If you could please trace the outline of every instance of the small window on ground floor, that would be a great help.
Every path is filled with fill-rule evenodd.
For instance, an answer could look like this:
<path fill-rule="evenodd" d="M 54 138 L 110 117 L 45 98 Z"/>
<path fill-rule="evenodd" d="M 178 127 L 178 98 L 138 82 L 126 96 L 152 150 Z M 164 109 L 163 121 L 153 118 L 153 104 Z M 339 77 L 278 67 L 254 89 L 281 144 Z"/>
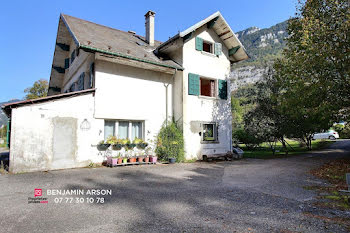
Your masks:
<path fill-rule="evenodd" d="M 218 141 L 218 137 L 217 124 L 215 123 L 204 123 L 202 129 L 202 140 L 205 142 L 216 142 Z"/>
<path fill-rule="evenodd" d="M 136 121 L 116 120 L 105 120 L 104 133 L 104 137 L 105 141 L 109 136 L 115 136 L 119 139 L 128 139 L 132 141 L 136 138 L 144 139 L 143 130 L 143 126 L 144 122 L 142 121 Z"/>
<path fill-rule="evenodd" d="M 216 88 L 216 84 L 215 80 L 208 79 L 206 78 L 202 78 L 201 76 L 200 81 L 200 95 L 202 96 L 215 97 Z"/>

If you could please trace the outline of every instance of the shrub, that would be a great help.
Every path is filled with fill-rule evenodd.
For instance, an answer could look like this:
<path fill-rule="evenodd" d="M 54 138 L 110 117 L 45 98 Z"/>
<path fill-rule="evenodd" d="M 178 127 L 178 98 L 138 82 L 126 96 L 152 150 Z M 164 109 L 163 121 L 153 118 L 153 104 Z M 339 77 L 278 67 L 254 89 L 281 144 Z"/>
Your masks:
<path fill-rule="evenodd" d="M 244 144 L 250 149 L 252 149 L 256 147 L 263 142 L 262 140 L 258 138 L 253 135 L 249 134 L 246 130 L 242 129 L 240 129 L 233 132 L 233 141 L 236 141 L 237 145 L 238 143 L 242 143 Z"/>
<path fill-rule="evenodd" d="M 180 162 L 184 161 L 184 142 L 183 135 L 182 131 L 178 128 L 175 122 L 168 123 L 168 127 L 164 124 L 160 130 L 156 140 L 156 149 L 155 151 L 160 160 L 168 160 L 168 158 L 176 158 L 176 162 Z"/>
<path fill-rule="evenodd" d="M 350 138 L 350 123 L 349 123 L 344 126 L 344 127 L 339 133 L 340 138 L 346 139 Z"/>

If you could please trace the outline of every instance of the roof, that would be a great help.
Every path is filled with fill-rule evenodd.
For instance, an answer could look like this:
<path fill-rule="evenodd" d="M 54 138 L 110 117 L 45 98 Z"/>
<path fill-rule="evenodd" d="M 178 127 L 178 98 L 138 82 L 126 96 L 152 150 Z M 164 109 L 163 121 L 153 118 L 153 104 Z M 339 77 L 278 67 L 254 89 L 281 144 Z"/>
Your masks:
<path fill-rule="evenodd" d="M 244 47 L 219 11 L 218 11 L 205 19 L 199 22 L 185 30 L 177 34 L 171 38 L 167 41 L 158 46 L 157 50 L 160 50 L 168 44 L 169 44 L 173 41 L 177 40 L 179 38 L 183 38 L 185 37 L 199 28 L 205 25 L 207 25 L 213 29 L 221 39 L 224 43 L 228 49 L 239 48 L 234 54 L 230 56 L 230 60 L 236 62 L 248 59 L 249 57 Z"/>
<path fill-rule="evenodd" d="M 66 93 L 55 95 L 39 98 L 13 102 L 12 103 L 4 104 L 2 107 L 7 116 L 9 116 L 12 108 L 20 107 L 21 106 L 34 104 L 51 101 L 64 98 L 73 97 L 86 94 L 93 93 L 95 92 L 95 88 L 91 89 L 88 89 L 80 91 Z"/>
<path fill-rule="evenodd" d="M 162 66 L 182 70 L 183 68 L 178 64 L 172 60 L 156 56 L 153 52 L 157 46 L 158 46 L 162 43 L 158 41 L 155 41 L 155 45 L 151 46 L 146 42 L 144 37 L 132 33 L 119 30 L 108 27 L 91 22 L 67 15 L 61 13 L 61 18 L 67 27 L 74 40 L 79 47 L 98 52 L 125 57 L 130 59 Z"/>

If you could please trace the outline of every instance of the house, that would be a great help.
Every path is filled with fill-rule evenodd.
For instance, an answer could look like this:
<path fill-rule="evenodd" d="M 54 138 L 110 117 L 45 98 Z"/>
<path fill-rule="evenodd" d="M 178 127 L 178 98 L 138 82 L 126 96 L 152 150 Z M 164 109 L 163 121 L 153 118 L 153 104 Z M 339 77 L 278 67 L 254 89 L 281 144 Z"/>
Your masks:
<path fill-rule="evenodd" d="M 183 131 L 185 143 L 185 155 L 187 159 L 201 159 L 203 155 L 231 152 L 231 112 L 228 80 L 231 64 L 248 58 L 242 45 L 221 14 L 217 12 L 174 36 L 162 44 L 154 39 L 155 21 L 155 13 L 149 10 L 145 16 L 146 37 L 142 37 L 131 31 L 125 32 L 66 15 L 60 15 L 55 49 L 49 85 L 48 97 L 11 103 L 4 106 L 4 110 L 11 119 L 10 130 L 10 172 L 19 172 L 69 168 L 86 166 L 92 163 L 101 163 L 111 151 L 99 151 L 96 144 L 111 135 L 121 138 L 141 138 L 154 146 L 154 139 L 164 122 L 174 119 Z"/>

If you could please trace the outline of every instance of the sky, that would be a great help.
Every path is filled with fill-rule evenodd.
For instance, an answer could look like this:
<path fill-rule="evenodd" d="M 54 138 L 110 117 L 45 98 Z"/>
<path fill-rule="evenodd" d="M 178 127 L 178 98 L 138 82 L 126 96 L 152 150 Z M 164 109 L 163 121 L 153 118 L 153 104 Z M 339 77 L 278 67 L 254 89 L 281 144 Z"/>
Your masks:
<path fill-rule="evenodd" d="M 0 40 L 0 103 L 13 99 L 23 99 L 25 95 L 24 89 L 33 85 L 36 80 L 43 79 L 49 80 L 53 57 L 60 12 L 66 14 L 111 27 L 126 31 L 131 30 L 140 35 L 145 35 L 144 14 L 149 10 L 156 12 L 155 21 L 155 39 L 165 41 L 180 31 L 184 30 L 215 12 L 219 10 L 228 23 L 235 32 L 254 26 L 261 28 L 270 27 L 295 15 L 296 0 L 229 0 L 223 1 L 219 0 L 211 1 L 204 0 L 200 1 L 181 0 L 175 1 L 155 0 L 141 1 L 97 0 L 71 1 L 66 0 L 26 1 L 13 0 L 9 1 L 3 1 L 1 5 L 0 24 L 1 29 Z"/>

